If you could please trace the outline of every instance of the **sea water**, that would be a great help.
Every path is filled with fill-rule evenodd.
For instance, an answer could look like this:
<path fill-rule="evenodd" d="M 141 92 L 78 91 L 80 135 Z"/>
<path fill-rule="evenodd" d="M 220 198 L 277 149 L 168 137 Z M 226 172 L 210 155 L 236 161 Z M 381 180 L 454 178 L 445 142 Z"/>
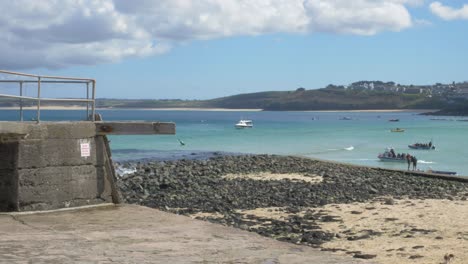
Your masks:
<path fill-rule="evenodd" d="M 153 110 L 98 110 L 106 121 L 129 120 L 176 122 L 176 135 L 133 135 L 109 136 L 114 159 L 122 161 L 146 158 L 161 160 L 212 156 L 214 152 L 295 155 L 363 165 L 399 169 L 406 169 L 406 163 L 392 163 L 379 161 L 377 155 L 389 147 L 393 147 L 396 153 L 409 153 L 418 157 L 418 168 L 422 170 L 430 169 L 455 171 L 460 175 L 468 175 L 468 142 L 466 134 L 468 130 L 468 122 L 456 121 L 464 118 L 456 117 L 443 117 L 444 120 L 431 120 L 435 117 L 420 115 L 416 112 L 285 112 L 259 111 L 252 112 L 242 111 L 175 111 Z M 86 115 L 85 111 L 79 110 L 56 111 L 45 110 L 40 113 L 43 120 L 83 120 Z M 418 142 L 426 143 L 432 140 L 437 150 L 410 150 L 407 145 Z M 0 110 L 0 120 L 18 120 L 18 111 L 7 110 Z M 252 119 L 254 124 L 254 128 L 237 129 L 233 126 L 240 119 Z M 34 111 L 25 111 L 25 121 L 34 116 Z M 390 130 L 398 127 L 406 130 L 396 134 Z M 399 119 L 399 122 L 389 122 L 390 119 Z"/>

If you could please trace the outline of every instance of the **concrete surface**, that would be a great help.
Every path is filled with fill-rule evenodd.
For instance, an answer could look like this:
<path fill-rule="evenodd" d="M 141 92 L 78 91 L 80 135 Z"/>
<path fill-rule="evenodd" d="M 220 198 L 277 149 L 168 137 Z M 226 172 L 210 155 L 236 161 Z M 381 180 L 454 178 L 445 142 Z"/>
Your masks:
<path fill-rule="evenodd" d="M 0 122 L 0 183 L 0 211 L 23 211 L 46 210 L 110 202 L 114 200 L 112 193 L 112 173 L 108 168 L 109 159 L 105 148 L 104 137 L 95 135 L 96 125 L 91 122 L 44 122 L 40 123 L 26 122 Z M 89 143 L 88 156 L 81 149 L 82 143 Z"/>
<path fill-rule="evenodd" d="M 272 263 L 345 263 L 371 263 L 347 257 L 339 256 L 329 252 L 324 252 L 305 246 L 299 246 L 263 237 L 253 233 L 163 212 L 150 208 L 133 205 L 111 206 L 82 210 L 32 214 L 24 213 L 8 213 L 0 214 L 0 263 Z"/>

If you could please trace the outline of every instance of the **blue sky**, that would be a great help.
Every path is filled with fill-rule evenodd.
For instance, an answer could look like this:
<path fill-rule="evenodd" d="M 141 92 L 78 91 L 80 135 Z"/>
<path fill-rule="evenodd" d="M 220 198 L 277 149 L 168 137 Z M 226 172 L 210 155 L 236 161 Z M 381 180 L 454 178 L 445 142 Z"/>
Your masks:
<path fill-rule="evenodd" d="M 102 20 L 103 14 L 90 15 L 86 8 L 97 3 L 88 3 L 80 14 L 88 14 L 82 17 L 74 14 L 53 20 L 46 15 L 54 9 L 37 7 L 30 12 L 44 9 L 44 16 L 28 17 L 27 11 L 17 15 L 17 21 L 38 21 L 37 28 L 21 28 L 18 24 L 8 27 L 0 23 L 0 29 L 16 38 L 23 32 L 28 33 L 28 51 L 20 52 L 17 45 L 4 44 L 3 51 L 10 49 L 15 58 L 1 55 L 0 68 L 33 73 L 96 78 L 97 82 L 97 96 L 106 98 L 207 99 L 242 93 L 277 90 L 292 90 L 302 86 L 308 89 L 320 88 L 330 84 L 347 84 L 361 80 L 393 81 L 404 84 L 426 84 L 468 81 L 468 5 L 465 1 L 357 0 L 355 4 L 340 0 L 323 1 L 313 0 L 302 2 L 304 8 L 290 7 L 287 1 L 261 0 L 260 6 L 236 7 L 234 0 L 228 8 L 222 7 L 222 18 L 216 19 L 216 9 L 228 1 L 203 0 L 207 5 L 195 5 L 189 1 L 179 0 L 170 2 L 164 7 L 159 6 L 162 1 L 133 1 L 123 2 L 108 0 L 107 12 L 112 12 L 113 21 Z M 167 23 L 168 19 L 156 19 L 161 8 L 181 17 L 178 21 Z M 199 18 L 208 14 L 212 20 L 211 24 L 203 23 L 187 23 L 187 17 Z M 49 36 L 46 40 L 47 46 L 33 38 L 35 33 Z M 95 25 L 97 31 L 90 35 L 87 30 Z M 267 9 L 276 11 L 272 19 L 271 12 L 261 11 Z M 297 10 L 298 14 L 294 18 L 289 16 Z M 141 17 L 147 16 L 147 20 L 136 20 Z M 143 11 L 138 8 L 148 4 Z M 286 15 L 280 12 L 289 10 Z M 148 49 L 147 42 L 153 45 Z"/>

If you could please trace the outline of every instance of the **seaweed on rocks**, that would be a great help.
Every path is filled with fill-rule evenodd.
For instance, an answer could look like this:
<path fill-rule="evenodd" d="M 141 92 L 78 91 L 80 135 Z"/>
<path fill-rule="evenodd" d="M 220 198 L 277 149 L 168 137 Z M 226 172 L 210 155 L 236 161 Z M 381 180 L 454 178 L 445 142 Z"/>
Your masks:
<path fill-rule="evenodd" d="M 185 160 L 149 162 L 138 164 L 125 163 L 128 166 L 136 168 L 135 172 L 119 178 L 118 182 L 122 195 L 127 203 L 134 203 L 186 215 L 192 215 L 196 213 L 217 213 L 223 217 L 202 217 L 206 220 L 255 232 L 267 236 L 295 243 L 300 243 L 315 246 L 332 239 L 335 235 L 320 230 L 316 224 L 320 221 L 341 221 L 333 216 L 328 216 L 323 213 L 309 210 L 304 212 L 304 208 L 315 207 L 336 203 L 366 202 L 379 197 L 388 197 L 383 201 L 389 205 L 393 204 L 393 198 L 407 197 L 411 199 L 462 199 L 468 192 L 468 183 L 441 179 L 420 177 L 402 172 L 388 171 L 371 168 L 345 165 L 298 157 L 270 155 L 254 155 L 224 156 L 220 155 L 207 160 Z M 316 175 L 323 177 L 323 181 L 319 183 L 310 183 L 305 181 L 279 180 L 257 180 L 246 178 L 223 178 L 228 174 L 248 174 L 266 172 L 278 174 L 285 173 L 299 173 L 306 177 Z M 282 220 L 253 216 L 246 217 L 239 211 L 270 207 L 280 208 L 291 216 Z"/>

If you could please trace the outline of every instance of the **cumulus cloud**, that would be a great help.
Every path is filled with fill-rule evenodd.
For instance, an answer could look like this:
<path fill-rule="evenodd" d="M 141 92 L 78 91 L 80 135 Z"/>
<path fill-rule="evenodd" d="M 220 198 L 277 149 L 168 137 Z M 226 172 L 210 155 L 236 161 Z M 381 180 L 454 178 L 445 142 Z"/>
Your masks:
<path fill-rule="evenodd" d="M 351 1 L 347 0 L 309 0 L 305 2 L 306 11 L 310 20 L 310 26 L 313 31 L 320 31 L 346 33 L 364 35 L 373 35 L 381 31 L 387 30 L 398 31 L 408 27 L 412 25 L 411 16 L 405 7 L 398 1 L 378 1 L 356 0 Z"/>
<path fill-rule="evenodd" d="M 19 69 L 40 67 L 59 68 L 77 65 L 90 65 L 115 62 L 128 57 L 151 56 L 166 52 L 180 43 L 196 39 L 201 40 L 243 35 L 247 36 L 282 32 L 287 33 L 306 33 L 321 32 L 347 34 L 372 35 L 384 31 L 399 31 L 412 26 L 413 21 L 406 7 L 420 5 L 425 0 L 239 0 L 131 0 L 16 0 L 14 1 L 0 1 L 0 10 L 8 10 L 0 15 L 0 68 Z"/>
<path fill-rule="evenodd" d="M 441 18 L 445 20 L 467 19 L 468 19 L 468 4 L 463 5 L 463 7 L 456 9 L 449 6 L 446 6 L 439 2 L 434 2 L 430 4 L 430 8 L 432 12 L 433 13 Z"/>

